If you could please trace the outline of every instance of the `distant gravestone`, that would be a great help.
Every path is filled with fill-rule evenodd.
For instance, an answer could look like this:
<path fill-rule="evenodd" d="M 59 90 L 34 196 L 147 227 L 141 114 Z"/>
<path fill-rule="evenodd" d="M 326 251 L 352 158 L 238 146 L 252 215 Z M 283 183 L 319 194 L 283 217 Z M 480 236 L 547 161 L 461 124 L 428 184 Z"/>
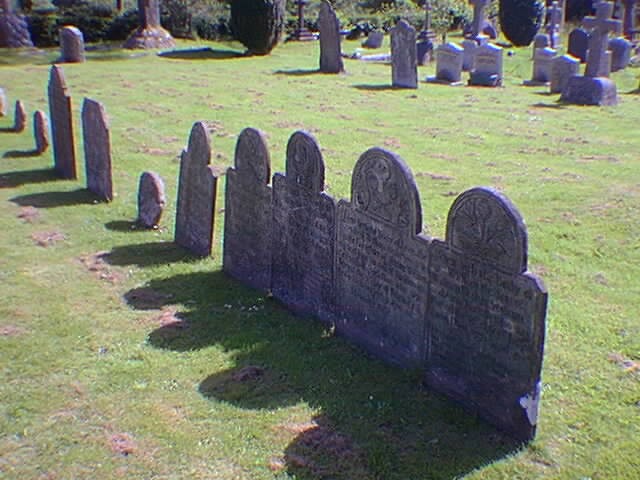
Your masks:
<path fill-rule="evenodd" d="M 46 113 L 39 110 L 34 113 L 33 120 L 34 135 L 36 147 L 36 151 L 39 155 L 43 153 L 48 149 L 49 143 L 49 124 Z"/>
<path fill-rule="evenodd" d="M 33 47 L 33 43 L 31 39 L 28 22 L 26 17 L 13 12 L 11 0 L 2 0 L 0 3 L 0 48 L 14 48 Z"/>
<path fill-rule="evenodd" d="M 405 367 L 420 365 L 424 358 L 423 332 L 426 309 L 428 260 L 428 239 L 420 235 L 422 218 L 420 201 L 415 181 L 407 165 L 399 156 L 379 148 L 371 148 L 361 155 L 354 168 L 351 186 L 351 201 L 341 200 L 338 204 L 336 264 L 337 331 L 382 358 Z"/>
<path fill-rule="evenodd" d="M 535 51 L 533 67 L 532 79 L 524 82 L 525 85 L 532 86 L 538 86 L 547 85 L 550 83 L 552 74 L 552 64 L 553 60 L 556 55 L 556 50 L 549 48 L 542 48 Z"/>
<path fill-rule="evenodd" d="M 471 72 L 468 84 L 474 86 L 483 86 L 494 87 L 502 85 L 503 77 L 503 49 L 493 44 L 480 45 L 475 53 L 474 58 L 473 70 Z"/>
<path fill-rule="evenodd" d="M 71 98 L 68 92 L 62 68 L 54 64 L 51 69 L 48 90 L 50 117 L 52 133 L 54 160 L 54 168 L 57 174 L 66 179 L 77 179 L 71 104 Z"/>
<path fill-rule="evenodd" d="M 632 40 L 633 34 L 635 29 L 635 25 L 637 17 L 636 10 L 637 0 L 622 0 L 624 6 L 623 25 L 623 31 L 624 35 L 628 40 Z"/>
<path fill-rule="evenodd" d="M 463 58 L 463 71 L 471 71 L 473 68 L 473 63 L 476 51 L 478 47 L 478 43 L 475 41 L 470 39 L 466 39 L 461 42 L 464 51 Z"/>
<path fill-rule="evenodd" d="M 373 49 L 381 48 L 383 44 L 384 38 L 384 33 L 380 31 L 374 30 L 369 33 L 366 39 L 362 43 L 362 47 L 366 48 Z"/>
<path fill-rule="evenodd" d="M 451 85 L 462 85 L 461 79 L 464 53 L 463 48 L 453 43 L 447 43 L 439 46 L 436 50 L 436 75 L 427 79 L 428 82 L 443 83 Z"/>
<path fill-rule="evenodd" d="M 211 154 L 211 143 L 209 133 L 204 123 L 196 121 L 191 130 L 187 148 L 181 154 L 174 241 L 179 245 L 202 257 L 210 255 L 212 249 L 217 179 L 210 166 Z"/>
<path fill-rule="evenodd" d="M 416 30 L 409 23 L 401 19 L 391 31 L 391 49 L 392 71 L 392 86 L 400 88 L 418 88 L 417 65 L 416 38 Z"/>
<path fill-rule="evenodd" d="M 24 131 L 26 127 L 27 119 L 26 111 L 24 105 L 22 101 L 18 100 L 15 104 L 14 115 L 14 125 L 13 129 L 15 133 L 20 133 Z"/>
<path fill-rule="evenodd" d="M 567 53 L 573 57 L 578 58 L 582 64 L 586 61 L 588 48 L 589 36 L 588 32 L 581 28 L 576 28 L 569 33 Z"/>
<path fill-rule="evenodd" d="M 165 192 L 165 188 L 163 180 L 157 173 L 146 171 L 140 176 L 138 192 L 138 212 L 137 223 L 145 228 L 156 228 L 158 225 L 166 204 Z"/>
<path fill-rule="evenodd" d="M 175 47 L 175 41 L 169 32 L 162 27 L 160 21 L 160 0 L 138 0 L 139 27 L 131 34 L 124 44 L 124 48 L 133 49 L 148 49 L 171 48 Z"/>
<path fill-rule="evenodd" d="M 111 149 L 110 133 L 107 118 L 104 107 L 101 103 L 85 97 L 82 108 L 83 143 L 84 148 L 87 188 L 102 200 L 109 202 L 113 200 Z"/>
<path fill-rule="evenodd" d="M 560 45 L 560 30 L 563 16 L 563 12 L 562 8 L 557 1 L 553 1 L 551 5 L 547 7 L 548 21 L 547 20 L 546 30 L 550 40 L 550 48 L 557 49 Z"/>
<path fill-rule="evenodd" d="M 631 60 L 631 55 L 633 47 L 632 43 L 627 40 L 623 37 L 618 37 L 609 40 L 609 49 L 611 53 L 611 71 L 613 72 L 625 69 L 629 64 Z"/>
<path fill-rule="evenodd" d="M 273 296 L 298 313 L 313 315 L 323 320 L 330 320 L 335 305 L 334 290 L 334 263 L 336 202 L 324 192 L 324 162 L 319 148 L 314 138 L 303 132 L 296 132 L 291 137 L 287 146 L 286 175 L 276 173 L 273 178 L 273 219 L 272 276 L 271 289 Z"/>
<path fill-rule="evenodd" d="M 267 290 L 271 287 L 272 238 L 272 188 L 268 185 L 270 177 L 270 158 L 265 139 L 260 131 L 247 127 L 241 133 L 237 141 L 233 168 L 229 168 L 226 175 L 223 270 L 233 277 L 255 288 Z"/>
<path fill-rule="evenodd" d="M 545 48 L 550 46 L 550 40 L 548 35 L 540 33 L 535 36 L 534 39 L 533 45 L 534 51 L 541 48 Z"/>
<path fill-rule="evenodd" d="M 340 42 L 341 42 L 339 23 L 338 19 L 331 3 L 327 0 L 322 0 L 318 22 L 320 33 L 320 71 L 324 73 L 339 73 L 344 71 Z"/>
<path fill-rule="evenodd" d="M 569 79 L 579 73 L 580 65 L 579 59 L 569 55 L 563 55 L 552 59 L 551 64 L 550 93 L 562 93 L 568 83 Z"/>
<path fill-rule="evenodd" d="M 73 26 L 64 26 L 60 29 L 59 34 L 61 52 L 60 63 L 81 63 L 85 61 L 85 51 L 84 38 L 82 32 L 77 28 Z"/>
<path fill-rule="evenodd" d="M 547 293 L 541 281 L 527 271 L 527 231 L 521 216 L 508 199 L 497 192 L 486 188 L 475 188 L 460 195 L 450 209 L 447 222 L 446 241 L 433 240 L 429 273 L 430 280 L 426 356 L 426 383 L 433 388 L 480 412 L 483 417 L 523 440 L 532 439 L 535 433 L 541 388 L 540 377 L 543 354 Z"/>
<path fill-rule="evenodd" d="M 416 45 L 417 65 L 425 65 L 431 62 L 433 57 L 434 45 L 433 41 L 430 39 L 424 39 L 426 40 L 419 41 Z"/>
<path fill-rule="evenodd" d="M 487 24 L 485 9 L 489 4 L 491 0 L 470 0 L 470 2 L 473 6 L 473 15 L 471 35 L 474 39 L 478 34 L 484 33 L 484 29 Z"/>
<path fill-rule="evenodd" d="M 7 115 L 7 106 L 8 106 L 6 94 L 4 90 L 5 89 L 0 88 L 0 117 L 3 117 Z"/>

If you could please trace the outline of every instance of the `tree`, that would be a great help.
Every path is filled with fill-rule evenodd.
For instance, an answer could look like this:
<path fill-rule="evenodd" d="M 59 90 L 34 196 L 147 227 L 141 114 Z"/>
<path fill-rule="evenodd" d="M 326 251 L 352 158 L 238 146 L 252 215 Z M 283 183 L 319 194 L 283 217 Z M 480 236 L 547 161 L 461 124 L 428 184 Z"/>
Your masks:
<path fill-rule="evenodd" d="M 234 38 L 247 47 L 248 53 L 258 55 L 267 55 L 276 46 L 281 37 L 284 26 L 285 0 L 232 0 L 230 24 Z"/>
<path fill-rule="evenodd" d="M 501 29 L 506 38 L 516 46 L 526 46 L 530 44 L 541 27 L 544 15 L 544 4 L 538 0 L 500 0 L 499 7 L 499 17 Z"/>

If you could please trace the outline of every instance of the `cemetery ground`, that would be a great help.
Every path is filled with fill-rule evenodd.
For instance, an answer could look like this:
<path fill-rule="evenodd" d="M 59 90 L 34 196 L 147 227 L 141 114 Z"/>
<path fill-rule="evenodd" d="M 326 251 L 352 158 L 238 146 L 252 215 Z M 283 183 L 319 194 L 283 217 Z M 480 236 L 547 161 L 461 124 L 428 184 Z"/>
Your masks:
<path fill-rule="evenodd" d="M 451 87 L 421 83 L 418 90 L 392 89 L 390 66 L 345 59 L 346 75 L 318 75 L 318 43 L 284 44 L 267 57 L 234 57 L 240 46 L 210 43 L 211 51 L 160 56 L 122 51 L 87 51 L 87 63 L 63 66 L 73 105 L 79 181 L 59 180 L 52 174 L 52 150 L 35 156 L 31 122 L 22 134 L 13 133 L 13 101 L 23 100 L 30 118 L 36 109 L 47 110 L 46 91 L 50 65 L 58 50 L 34 56 L 0 54 L 0 84 L 10 100 L 7 117 L 0 118 L 0 366 L 0 477 L 24 478 L 391 479 L 507 478 L 634 479 L 640 470 L 640 122 L 639 68 L 613 73 L 620 99 L 619 106 L 600 108 L 558 104 L 546 87 L 525 87 L 520 84 L 531 76 L 531 49 L 516 49 L 505 60 L 504 88 Z M 416 177 L 423 207 L 423 224 L 428 235 L 443 239 L 447 212 L 456 194 L 477 185 L 495 186 L 513 201 L 529 226 L 529 269 L 543 278 L 549 292 L 542 396 L 537 438 L 523 447 L 449 401 L 421 387 L 419 372 L 398 370 L 369 357 L 318 322 L 290 314 L 274 300 L 231 279 L 221 273 L 224 177 L 218 185 L 213 256 L 198 260 L 172 243 L 179 158 L 194 121 L 205 120 L 212 134 L 212 164 L 221 176 L 232 163 L 236 136 L 249 125 L 267 133 L 273 172 L 283 171 L 287 139 L 300 128 L 316 136 L 326 161 L 327 190 L 336 198 L 349 198 L 351 172 L 360 153 L 375 145 L 401 154 Z M 79 107 L 86 96 L 102 102 L 110 118 L 115 199 L 103 204 L 85 190 Z M 138 176 L 145 170 L 157 171 L 166 183 L 168 205 L 157 230 L 141 230 L 134 225 Z M 419 68 L 420 80 L 433 73 L 433 65 Z M 352 52 L 359 44 L 346 41 L 342 50 Z"/>

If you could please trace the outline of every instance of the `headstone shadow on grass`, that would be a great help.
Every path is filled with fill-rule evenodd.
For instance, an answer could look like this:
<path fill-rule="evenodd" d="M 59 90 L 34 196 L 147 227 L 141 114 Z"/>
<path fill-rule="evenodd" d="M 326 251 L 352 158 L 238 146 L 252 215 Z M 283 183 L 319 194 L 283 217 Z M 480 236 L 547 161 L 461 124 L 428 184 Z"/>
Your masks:
<path fill-rule="evenodd" d="M 23 158 L 36 157 L 42 155 L 36 148 L 31 150 L 15 150 L 7 151 L 3 154 L 3 158 Z"/>
<path fill-rule="evenodd" d="M 352 87 L 359 90 L 374 91 L 384 91 L 388 90 L 391 91 L 395 90 L 400 91 L 406 93 L 406 88 L 398 87 L 387 84 L 357 84 Z"/>
<path fill-rule="evenodd" d="M 38 183 L 42 183 L 59 180 L 59 178 L 53 169 L 36 169 L 30 170 L 9 172 L 0 174 L 0 188 L 15 188 L 27 184 Z"/>
<path fill-rule="evenodd" d="M 202 47 L 204 48 L 182 49 L 172 50 L 158 53 L 158 56 L 164 58 L 191 60 L 209 59 L 214 60 L 224 60 L 236 58 L 243 58 L 247 56 L 243 52 L 234 50 L 229 50 L 213 49 L 209 47 Z"/>
<path fill-rule="evenodd" d="M 32 206 L 38 208 L 52 208 L 77 205 L 98 203 L 99 200 L 97 196 L 88 190 L 84 189 L 78 189 L 70 191 L 57 191 L 36 193 L 16 196 L 10 199 L 11 202 L 21 206 Z"/>
<path fill-rule="evenodd" d="M 153 242 L 125 245 L 113 247 L 112 250 L 103 256 L 105 261 L 111 265 L 120 266 L 131 265 L 135 265 L 139 267 L 147 267 L 156 265 L 169 264 L 180 262 L 192 262 L 198 260 L 185 249 L 172 242 L 162 241 L 157 242 Z M 141 228 L 140 231 L 148 231 Z M 133 223 L 131 222 L 120 222 L 123 223 Z"/>
<path fill-rule="evenodd" d="M 531 106 L 535 108 L 540 108 L 559 109 L 563 109 L 567 108 L 566 104 L 558 102 L 550 103 L 539 102 L 531 105 Z"/>
<path fill-rule="evenodd" d="M 319 69 L 293 69 L 291 70 L 276 70 L 274 73 L 278 75 L 297 76 L 306 76 L 310 75 L 323 74 Z"/>

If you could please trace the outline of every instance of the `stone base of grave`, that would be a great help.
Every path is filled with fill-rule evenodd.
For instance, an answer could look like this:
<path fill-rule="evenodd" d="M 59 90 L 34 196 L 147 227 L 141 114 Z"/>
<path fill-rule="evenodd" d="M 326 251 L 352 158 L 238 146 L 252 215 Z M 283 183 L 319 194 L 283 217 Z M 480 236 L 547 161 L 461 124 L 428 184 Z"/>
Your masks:
<path fill-rule="evenodd" d="M 502 86 L 502 79 L 499 75 L 495 74 L 491 74 L 476 72 L 471 72 L 470 77 L 468 81 L 468 86 L 478 86 L 495 87 Z"/>
<path fill-rule="evenodd" d="M 146 28 L 138 28 L 126 41 L 123 46 L 124 48 L 131 49 L 152 49 L 173 48 L 176 44 L 174 39 L 168 31 L 161 27 L 150 27 Z"/>
<path fill-rule="evenodd" d="M 454 82 L 444 79 L 439 78 L 434 76 L 430 76 L 432 77 L 428 77 L 424 80 L 428 83 L 432 83 L 450 86 L 462 86 L 464 82 L 460 81 L 454 81 Z"/>
<path fill-rule="evenodd" d="M 290 40 L 299 41 L 311 41 L 316 40 L 319 38 L 314 33 L 309 30 L 305 28 L 298 30 L 291 36 Z"/>
<path fill-rule="evenodd" d="M 0 17 L 0 48 L 21 48 L 25 47 L 29 48 L 34 46 L 31 38 L 26 19 L 25 16 L 13 14 L 2 14 Z"/>
<path fill-rule="evenodd" d="M 523 83 L 524 86 L 538 87 L 545 86 L 550 86 L 550 82 L 548 81 L 528 80 L 524 80 Z"/>
<path fill-rule="evenodd" d="M 617 91 L 615 83 L 610 78 L 600 77 L 588 77 L 573 75 L 569 80 L 561 96 L 560 101 L 567 103 L 581 105 L 608 106 L 617 105 Z"/>

